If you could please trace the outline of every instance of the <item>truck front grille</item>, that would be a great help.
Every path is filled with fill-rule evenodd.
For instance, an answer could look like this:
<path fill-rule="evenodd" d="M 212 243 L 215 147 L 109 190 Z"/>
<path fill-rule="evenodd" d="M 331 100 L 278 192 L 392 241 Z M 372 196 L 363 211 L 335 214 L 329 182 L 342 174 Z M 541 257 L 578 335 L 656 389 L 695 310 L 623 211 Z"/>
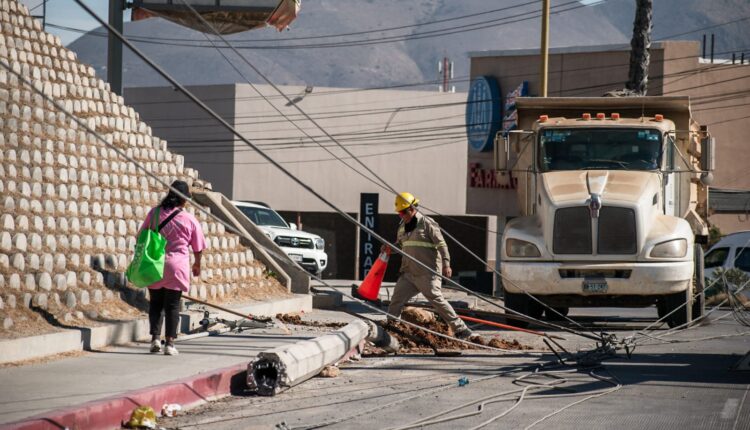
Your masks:
<path fill-rule="evenodd" d="M 553 252 L 556 254 L 592 254 L 591 216 L 587 207 L 572 207 L 558 209 L 555 214 L 553 236 Z"/>
<path fill-rule="evenodd" d="M 598 220 L 598 233 L 597 254 L 611 255 L 637 254 L 636 219 L 634 209 L 605 206 L 601 208 Z M 592 221 L 588 207 L 582 206 L 557 209 L 555 214 L 553 236 L 553 253 L 558 254 L 593 254 L 592 235 Z"/>
<path fill-rule="evenodd" d="M 275 241 L 279 246 L 297 248 L 302 248 L 313 249 L 314 245 L 312 240 L 308 238 L 300 238 L 284 236 L 276 236 Z"/>
<path fill-rule="evenodd" d="M 635 254 L 637 251 L 636 220 L 635 213 L 632 209 L 616 207 L 609 207 L 605 206 L 600 209 L 597 251 L 600 254 Z"/>

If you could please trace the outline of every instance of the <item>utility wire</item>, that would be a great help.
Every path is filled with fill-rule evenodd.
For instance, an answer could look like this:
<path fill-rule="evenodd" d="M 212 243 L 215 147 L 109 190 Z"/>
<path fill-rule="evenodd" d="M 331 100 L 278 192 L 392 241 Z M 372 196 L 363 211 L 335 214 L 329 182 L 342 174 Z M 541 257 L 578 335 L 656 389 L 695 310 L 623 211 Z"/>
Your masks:
<path fill-rule="evenodd" d="M 95 19 L 104 26 L 139 57 L 179 90 L 192 100 L 202 109 L 212 116 L 247 145 L 255 148 L 265 159 L 295 182 L 342 216 L 350 222 L 358 226 L 378 240 L 391 246 L 395 252 L 410 260 L 427 271 L 470 294 L 474 294 L 472 291 L 453 280 L 444 276 L 401 250 L 372 230 L 336 206 L 300 179 L 287 170 L 253 143 L 243 136 L 205 104 L 151 60 L 115 29 L 103 20 L 81 0 L 74 0 Z M 569 328 L 550 323 L 528 318 L 545 327 L 552 327 L 598 341 L 603 339 L 584 333 L 578 332 Z M 507 308 L 485 298 L 476 296 L 486 302 L 516 315 L 522 315 L 516 311 Z"/>
<path fill-rule="evenodd" d="M 445 36 L 462 32 L 481 30 L 535 19 L 541 16 L 541 11 L 531 11 L 489 20 L 440 29 L 395 36 L 389 36 L 377 38 L 348 41 L 312 44 L 293 44 L 277 46 L 269 46 L 249 45 L 236 47 L 236 49 L 269 50 L 331 48 L 362 46 L 406 41 Z M 577 0 L 573 0 L 552 7 L 552 14 L 558 14 L 602 3 L 610 0 L 602 0 L 593 4 L 582 4 Z M 147 44 L 201 48 L 212 48 L 211 45 L 179 42 L 160 42 L 147 39 L 136 38 L 134 40 Z M 567 6 L 573 6 L 566 9 L 561 9 Z"/>
<path fill-rule="evenodd" d="M 246 59 L 240 55 L 222 35 L 209 23 L 189 5 L 183 0 L 182 0 L 183 4 L 190 9 L 197 18 L 206 26 L 212 29 L 219 38 L 239 56 L 243 59 L 245 63 L 249 66 L 270 85 L 280 93 L 283 94 L 276 86 L 272 84 L 270 80 L 265 77 L 265 75 Z M 353 158 L 372 175 L 376 177 L 383 186 L 394 195 L 397 196 L 398 192 L 385 181 L 381 178 L 363 162 L 347 150 L 324 129 L 319 124 L 314 122 L 315 125 L 338 145 L 347 152 L 348 155 Z M 490 267 L 488 263 L 472 252 L 451 235 L 450 237 L 455 241 L 465 250 L 481 262 L 488 267 Z M 328 151 L 332 155 L 333 155 L 341 162 L 355 172 L 368 179 L 366 176 L 341 159 L 336 156 L 332 152 Z M 531 297 L 544 306 L 561 316 L 576 324 L 574 321 L 561 314 L 529 294 L 529 297 Z M 311 120 L 307 114 L 303 110 L 290 100 L 288 102 L 293 104 L 300 114 Z M 501 277 L 503 276 L 493 268 L 490 268 Z M 371 181 L 376 185 L 379 185 L 375 181 Z M 240 75 L 243 74 L 235 68 Z M 471 292 L 467 288 L 466 292 Z M 234 64 L 229 63 L 234 67 Z M 278 112 L 281 113 L 280 109 Z"/>

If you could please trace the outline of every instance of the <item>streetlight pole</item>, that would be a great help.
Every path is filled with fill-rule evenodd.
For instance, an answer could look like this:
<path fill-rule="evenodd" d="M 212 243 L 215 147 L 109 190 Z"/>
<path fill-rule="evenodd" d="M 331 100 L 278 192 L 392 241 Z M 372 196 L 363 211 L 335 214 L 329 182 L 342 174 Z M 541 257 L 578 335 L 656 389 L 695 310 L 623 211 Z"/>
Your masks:
<path fill-rule="evenodd" d="M 541 58 L 540 81 L 540 97 L 547 97 L 548 89 L 547 91 L 548 83 L 548 56 L 549 34 L 549 24 L 550 4 L 550 0 L 542 0 L 541 32 Z"/>

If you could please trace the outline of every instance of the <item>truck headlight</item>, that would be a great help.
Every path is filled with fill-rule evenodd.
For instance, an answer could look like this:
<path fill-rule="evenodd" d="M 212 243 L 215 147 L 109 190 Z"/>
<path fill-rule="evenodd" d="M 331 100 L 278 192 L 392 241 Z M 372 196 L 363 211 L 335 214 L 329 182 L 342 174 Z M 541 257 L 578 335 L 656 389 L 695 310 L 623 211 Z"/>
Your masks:
<path fill-rule="evenodd" d="M 680 258 L 685 256 L 687 252 L 687 239 L 677 239 L 658 244 L 653 248 L 650 254 L 650 257 L 655 258 Z"/>
<path fill-rule="evenodd" d="M 320 238 L 316 238 L 318 239 L 315 239 L 315 245 L 316 249 L 322 250 L 323 249 L 325 244 L 324 239 Z"/>
<path fill-rule="evenodd" d="M 508 239 L 506 242 L 506 251 L 509 257 L 540 257 L 541 254 L 538 248 L 533 244 L 529 242 L 517 239 Z"/>

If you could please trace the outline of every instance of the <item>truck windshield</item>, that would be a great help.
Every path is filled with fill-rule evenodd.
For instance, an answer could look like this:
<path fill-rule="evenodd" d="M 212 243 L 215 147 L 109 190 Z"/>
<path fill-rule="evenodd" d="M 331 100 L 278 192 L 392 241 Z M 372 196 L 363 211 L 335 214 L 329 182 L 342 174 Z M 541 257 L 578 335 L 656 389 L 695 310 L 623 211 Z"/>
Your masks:
<path fill-rule="evenodd" d="M 600 169 L 615 170 L 654 170 L 659 168 L 661 161 L 662 136 L 658 129 L 589 128 L 546 128 L 540 131 L 540 149 L 539 154 L 540 170 L 545 171 Z"/>
<path fill-rule="evenodd" d="M 238 209 L 246 215 L 251 221 L 257 225 L 269 226 L 287 228 L 289 227 L 284 220 L 274 211 L 268 208 L 260 208 L 254 207 L 238 206 Z"/>

